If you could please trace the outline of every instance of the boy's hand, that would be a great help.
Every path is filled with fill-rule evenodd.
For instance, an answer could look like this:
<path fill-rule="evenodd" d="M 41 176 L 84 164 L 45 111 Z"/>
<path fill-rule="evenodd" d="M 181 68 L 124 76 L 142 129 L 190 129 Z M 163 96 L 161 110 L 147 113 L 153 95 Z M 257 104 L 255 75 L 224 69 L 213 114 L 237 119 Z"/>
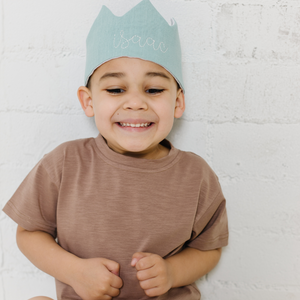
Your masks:
<path fill-rule="evenodd" d="M 80 259 L 79 263 L 76 267 L 77 272 L 75 272 L 74 276 L 71 281 L 71 285 L 74 289 L 77 294 L 84 300 L 109 300 L 113 298 L 118 296 L 120 292 L 119 289 L 122 287 L 123 283 L 119 275 L 119 263 L 107 259 L 101 258 L 94 258 L 92 259 Z"/>
<path fill-rule="evenodd" d="M 140 282 L 140 286 L 145 292 L 147 296 L 152 297 L 161 295 L 165 293 L 172 287 L 172 283 L 173 279 L 172 276 L 172 272 L 170 264 L 160 256 L 155 254 L 140 252 L 133 254 L 131 266 L 135 267 L 137 271 L 137 277 Z"/>

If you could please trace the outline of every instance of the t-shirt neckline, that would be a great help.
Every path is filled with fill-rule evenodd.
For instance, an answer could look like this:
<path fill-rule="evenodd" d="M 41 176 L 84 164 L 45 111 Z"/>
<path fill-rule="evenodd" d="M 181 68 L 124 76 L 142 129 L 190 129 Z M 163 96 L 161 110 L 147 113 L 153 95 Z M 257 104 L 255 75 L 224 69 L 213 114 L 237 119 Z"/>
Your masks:
<path fill-rule="evenodd" d="M 163 142 L 164 144 L 168 144 L 170 148 L 168 155 L 162 158 L 158 159 L 153 159 L 137 158 L 123 155 L 112 150 L 108 146 L 101 134 L 100 134 L 95 138 L 95 142 L 100 153 L 103 159 L 109 164 L 119 168 L 124 169 L 131 170 L 129 169 L 135 170 L 139 169 L 140 171 L 149 172 L 155 172 L 167 169 L 171 167 L 179 160 L 181 155 L 181 151 L 174 147 L 166 138 Z"/>

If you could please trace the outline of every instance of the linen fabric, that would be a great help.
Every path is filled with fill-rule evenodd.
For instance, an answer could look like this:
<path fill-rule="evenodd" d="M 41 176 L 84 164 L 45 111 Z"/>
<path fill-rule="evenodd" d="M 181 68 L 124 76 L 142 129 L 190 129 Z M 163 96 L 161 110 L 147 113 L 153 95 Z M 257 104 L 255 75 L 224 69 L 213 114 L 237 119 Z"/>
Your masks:
<path fill-rule="evenodd" d="M 186 247 L 192 247 L 201 250 L 212 250 L 227 245 L 228 231 L 225 201 L 216 175 L 202 158 L 193 153 L 181 151 L 175 148 L 166 139 L 162 143 L 171 150 L 166 157 L 157 160 L 139 159 L 118 154 L 109 148 L 101 135 L 97 137 L 72 141 L 64 143 L 45 156 L 32 170 L 3 209 L 5 213 L 22 227 L 30 231 L 40 230 L 48 233 L 58 240 L 58 245 L 81 258 L 103 257 L 120 263 L 120 275 L 124 284 L 116 300 L 142 300 L 149 299 L 140 286 L 136 276 L 136 269 L 130 266 L 133 253 L 140 251 L 154 253 L 166 258 L 179 252 Z M 151 299 L 164 300 L 193 300 L 200 299 L 200 293 L 196 285 L 192 285 L 171 289 L 168 293 Z M 70 286 L 56 280 L 57 294 L 58 300 L 73 299 L 81 299 Z"/>
<path fill-rule="evenodd" d="M 177 23 L 173 18 L 170 26 L 167 21 L 163 18 L 149 0 L 143 0 L 121 17 L 115 16 L 106 6 L 102 6 L 99 14 L 93 24 L 88 35 L 86 42 L 86 55 L 85 86 L 90 77 L 97 68 L 104 63 L 112 59 L 122 57 L 127 57 L 138 58 L 156 63 L 165 68 L 176 80 L 184 92 L 184 87 L 182 75 L 181 56 L 181 49 Z"/>

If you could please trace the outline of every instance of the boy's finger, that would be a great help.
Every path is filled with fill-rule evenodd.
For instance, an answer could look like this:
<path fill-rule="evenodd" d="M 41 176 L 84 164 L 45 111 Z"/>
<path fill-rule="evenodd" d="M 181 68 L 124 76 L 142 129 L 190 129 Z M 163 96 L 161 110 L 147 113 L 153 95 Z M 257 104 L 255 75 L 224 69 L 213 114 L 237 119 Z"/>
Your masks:
<path fill-rule="evenodd" d="M 138 252 L 134 254 L 133 253 L 131 264 L 131 266 L 135 267 L 137 262 L 141 259 L 145 257 L 151 256 L 152 254 L 150 253 L 142 252 Z"/>
<path fill-rule="evenodd" d="M 120 290 L 117 288 L 112 287 L 107 291 L 107 295 L 109 295 L 109 296 L 114 298 L 115 297 L 116 297 L 120 294 Z"/>
<path fill-rule="evenodd" d="M 119 273 L 120 267 L 119 263 L 116 262 L 111 260 L 105 259 L 103 262 L 103 264 L 109 271 L 117 276 L 119 276 Z"/>
<path fill-rule="evenodd" d="M 143 258 L 138 261 L 135 266 L 138 271 L 143 270 L 149 269 L 153 267 L 154 266 L 156 261 L 154 256 L 152 255 L 153 256 L 145 257 Z"/>
<path fill-rule="evenodd" d="M 157 277 L 157 273 L 155 269 L 156 268 L 148 268 L 150 269 L 139 270 L 137 273 L 137 278 L 139 281 L 143 281 L 151 279 Z"/>
<path fill-rule="evenodd" d="M 121 289 L 123 285 L 123 282 L 121 278 L 117 276 L 114 276 L 112 281 L 111 283 L 111 287 L 117 289 Z"/>

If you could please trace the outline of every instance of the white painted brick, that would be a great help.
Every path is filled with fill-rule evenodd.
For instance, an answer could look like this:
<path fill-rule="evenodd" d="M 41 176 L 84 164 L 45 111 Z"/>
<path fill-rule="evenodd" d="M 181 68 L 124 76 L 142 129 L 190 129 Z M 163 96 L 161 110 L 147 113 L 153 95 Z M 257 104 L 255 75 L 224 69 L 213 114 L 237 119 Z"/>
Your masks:
<path fill-rule="evenodd" d="M 239 123 L 235 124 L 227 123 L 226 124 L 212 125 L 209 126 L 209 133 L 211 137 L 211 154 L 213 165 L 219 175 L 226 175 L 232 178 L 243 178 L 244 181 L 248 178 L 273 179 L 299 179 L 300 161 L 300 141 L 299 136 L 300 128 L 300 124 L 292 124 L 288 125 L 280 124 L 265 124 L 261 125 L 253 124 L 243 124 Z"/>
<path fill-rule="evenodd" d="M 2 212 L 1 213 L 0 226 L 1 236 L 3 236 L 3 244 L 1 244 L 4 252 L 4 262 L 1 269 L 4 292 L 4 296 L 3 300 L 18 299 L 27 299 L 35 296 L 42 295 L 52 297 L 56 300 L 55 295 L 54 279 L 39 270 L 29 262 L 29 261 L 20 251 L 17 247 L 15 238 L 16 228 L 16 224 Z"/>
<path fill-rule="evenodd" d="M 240 65 L 229 65 L 221 63 L 217 63 L 205 62 L 206 63 L 188 64 L 184 64 L 186 77 L 189 78 L 191 73 L 195 75 L 186 83 L 187 87 L 186 100 L 187 109 L 184 115 L 184 119 L 191 120 L 203 120 L 214 123 L 242 121 L 240 122 L 269 123 L 300 123 L 300 67 L 295 65 L 284 66 L 280 65 L 276 66 L 265 63 L 258 64 L 254 63 L 246 66 Z"/>
<path fill-rule="evenodd" d="M 298 284 L 300 277 L 300 255 L 298 250 L 300 246 L 300 237 L 299 233 L 300 223 L 300 206 L 299 202 L 300 192 L 299 185 L 295 185 L 295 181 L 281 181 L 273 182 L 261 180 L 248 180 L 244 182 L 239 181 L 226 185 L 223 189 L 226 196 L 229 220 L 230 236 L 229 246 L 224 249 L 222 259 L 218 266 L 218 272 L 212 272 L 207 277 L 212 281 L 227 283 L 229 288 L 254 289 L 255 287 L 267 290 L 271 287 L 272 296 L 278 288 L 283 292 L 293 291 L 298 286 L 298 295 L 300 291 Z"/>
<path fill-rule="evenodd" d="M 3 269 L 4 261 L 3 262 L 4 257 L 3 242 L 3 237 L 1 231 L 0 232 L 0 275 Z M 1 224 L 4 217 L 3 213 L 2 212 L 1 210 L 0 213 L 0 224 Z M 2 295 L 1 288 L 1 278 L 0 281 L 0 296 Z M 0 204 L 0 208 L 2 208 L 2 207 Z M 0 203 L 1 204 L 1 201 Z"/>
<path fill-rule="evenodd" d="M 3 279 L 1 276 L 0 281 L 0 295 L 1 299 L 5 300 L 5 299 L 4 296 L 5 298 L 4 291 Z"/>
<path fill-rule="evenodd" d="M 97 136 L 98 134 L 94 124 L 93 119 L 86 117 L 83 113 L 78 115 L 41 114 L 35 113 L 30 113 L 26 114 L 17 112 L 8 114 L 2 113 L 0 115 L 0 121 L 5 129 L 0 131 L 0 140 L 4 140 L 8 141 L 0 150 L 0 163 L 12 163 L 17 164 L 37 162 L 46 153 L 50 151 L 63 142 L 69 140 L 86 137 Z"/>
<path fill-rule="evenodd" d="M 77 88 L 84 83 L 84 59 L 79 57 L 71 57 L 55 56 L 46 51 L 44 52 L 31 51 L 30 53 L 6 54 L 2 62 L 1 74 L 3 79 L 3 96 L 0 109 L 2 111 L 8 110 L 27 111 L 38 111 L 60 113 L 64 112 L 77 113 L 81 111 L 81 107 L 77 97 Z"/>
<path fill-rule="evenodd" d="M 291 300 L 298 300 L 300 297 L 300 292 L 298 287 L 294 286 L 268 286 L 270 285 L 263 286 L 259 284 L 253 285 L 241 284 L 237 284 L 233 282 L 207 282 L 205 281 L 200 283 L 199 285 L 202 292 L 202 296 L 201 300 L 218 300 L 222 299 L 235 300 L 251 300 L 255 299 L 260 300 L 280 300 L 284 299 Z"/>
<path fill-rule="evenodd" d="M 260 230 L 242 230 L 238 233 L 231 229 L 230 243 L 224 252 L 216 273 L 212 273 L 207 276 L 213 281 L 232 282 L 239 284 L 245 284 L 250 285 L 261 284 L 267 286 L 289 286 L 297 286 L 299 282 L 299 272 L 300 268 L 299 259 L 299 255 L 297 250 L 300 246 L 300 240 L 292 236 L 286 236 L 267 233 Z M 262 224 L 267 221 L 262 219 Z"/>
<path fill-rule="evenodd" d="M 2 64 L 4 48 L 4 41 L 3 30 L 4 32 L 3 24 L 4 18 L 3 5 L 3 0 L 0 0 L 0 106 L 2 106 L 2 99 L 4 98 L 3 93 L 3 83 L 2 68 Z M 1 296 L 1 292 L 0 294 Z"/>
<path fill-rule="evenodd" d="M 173 16 L 176 20 L 178 24 L 182 50 L 182 62 L 197 62 L 212 58 L 213 54 L 213 38 L 212 26 L 213 16 L 211 7 L 209 3 L 196 1 L 175 1 L 171 6 L 168 1 L 161 1 L 153 1 L 158 7 L 162 7 L 162 11 L 168 12 L 169 16 Z"/>
<path fill-rule="evenodd" d="M 1 223 L 0 231 L 3 238 L 3 242 L 2 247 L 4 254 L 4 261 L 2 267 L 2 274 L 5 274 L 7 276 L 19 276 L 20 278 L 28 276 L 30 274 L 38 273 L 43 274 L 36 269 L 20 251 L 17 246 L 16 241 L 16 231 L 17 225 L 8 217 L 1 211 L 1 218 L 0 225 Z"/>
<path fill-rule="evenodd" d="M 1 55 L 4 49 L 4 42 L 3 38 L 4 40 L 3 33 L 4 30 L 3 25 L 4 18 L 3 5 L 3 0 L 0 0 L 0 64 L 1 62 Z"/>
<path fill-rule="evenodd" d="M 205 158 L 206 152 L 206 136 L 207 126 L 205 123 L 197 122 L 189 122 L 179 119 L 175 121 L 172 131 L 167 138 L 173 143 L 175 147 L 185 151 L 191 151 Z"/>
<path fill-rule="evenodd" d="M 291 237 L 297 238 L 300 242 L 300 237 L 298 229 L 300 228 L 300 186 L 295 184 L 295 180 L 283 180 L 271 181 L 259 179 L 248 179 L 225 182 L 221 179 L 224 193 L 228 199 L 227 204 L 231 230 L 242 235 L 243 230 L 247 231 L 260 232 L 275 238 L 280 237 Z M 273 191 L 276 186 L 276 192 Z M 247 212 L 246 217 L 245 219 L 245 212 Z"/>
<path fill-rule="evenodd" d="M 247 5 L 238 3 L 230 4 L 222 4 L 219 11 L 216 11 L 217 24 L 216 32 L 217 46 L 217 50 L 220 55 L 225 58 L 234 61 L 241 59 L 248 60 L 253 60 L 257 59 L 275 62 L 281 61 L 300 62 L 299 52 L 300 46 L 300 29 L 298 21 L 300 14 L 300 9 L 299 5 L 296 6 L 288 5 L 288 1 L 282 5 L 274 4 L 272 6 L 260 4 L 249 4 Z"/>
<path fill-rule="evenodd" d="M 195 121 L 193 120 L 202 121 L 207 121 L 207 116 L 209 109 L 209 101 L 211 85 L 210 84 L 210 78 L 209 65 L 205 63 L 183 63 L 183 73 L 186 91 L 185 95 L 186 109 L 182 118 L 189 121 Z M 193 76 L 190 75 L 193 74 Z"/>
<path fill-rule="evenodd" d="M 41 295 L 50 297 L 53 299 L 57 299 L 56 296 L 54 279 L 49 276 L 45 278 L 37 277 L 36 278 L 30 277 L 21 279 L 17 277 L 5 276 L 3 280 L 4 284 L 5 291 L 5 295 L 3 300 L 9 300 L 16 299 L 25 300 L 37 296 L 41 296 Z"/>
<path fill-rule="evenodd" d="M 90 1 L 90 5 L 86 5 L 86 1 L 74 1 L 70 0 L 60 1 L 56 0 L 52 1 L 42 1 L 34 0 L 26 1 L 16 0 L 12 1 L 8 0 L 4 0 L 5 22 L 5 45 L 6 51 L 11 51 L 16 52 L 25 49 L 47 49 L 65 52 L 76 50 L 76 53 L 83 55 L 85 50 L 85 44 L 86 30 L 96 16 L 98 11 L 97 7 L 101 7 L 100 1 Z M 87 10 L 95 12 L 89 16 L 89 24 L 85 24 L 88 18 L 83 18 L 84 11 L 88 17 Z"/>

